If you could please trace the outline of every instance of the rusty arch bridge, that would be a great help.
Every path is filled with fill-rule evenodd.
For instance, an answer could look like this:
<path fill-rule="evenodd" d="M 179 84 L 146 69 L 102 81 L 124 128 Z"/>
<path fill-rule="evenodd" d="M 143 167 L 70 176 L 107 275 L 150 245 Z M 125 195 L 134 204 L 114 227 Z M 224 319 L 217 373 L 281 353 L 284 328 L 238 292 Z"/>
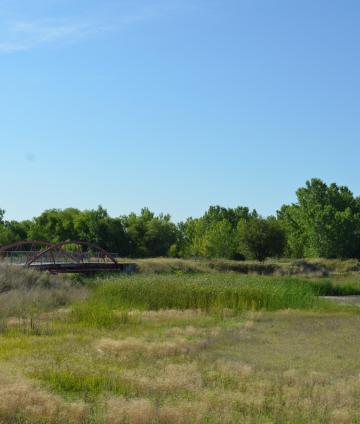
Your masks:
<path fill-rule="evenodd" d="M 116 254 L 110 253 L 95 244 L 82 241 L 69 241 L 58 243 L 50 243 L 46 241 L 21 241 L 0 247 L 0 261 L 14 265 L 34 269 L 41 271 L 47 271 L 54 274 L 61 273 L 82 273 L 105 272 L 134 272 L 136 269 L 136 264 L 127 262 L 119 261 Z"/>

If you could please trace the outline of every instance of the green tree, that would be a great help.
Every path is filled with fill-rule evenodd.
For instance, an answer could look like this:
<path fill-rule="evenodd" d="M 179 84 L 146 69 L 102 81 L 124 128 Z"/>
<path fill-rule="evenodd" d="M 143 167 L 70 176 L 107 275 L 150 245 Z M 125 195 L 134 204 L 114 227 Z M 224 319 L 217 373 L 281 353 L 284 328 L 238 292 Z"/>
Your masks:
<path fill-rule="evenodd" d="M 86 210 L 81 212 L 74 217 L 74 231 L 78 240 L 90 242 L 98 245 L 105 248 L 108 243 L 110 237 L 109 230 L 109 221 L 110 219 L 106 210 L 100 205 L 96 210 Z"/>
<path fill-rule="evenodd" d="M 231 259 L 235 257 L 237 249 L 236 236 L 236 232 L 229 221 L 224 219 L 215 223 L 207 230 L 203 238 L 203 255 L 210 258 L 224 258 Z"/>
<path fill-rule="evenodd" d="M 285 236 L 285 232 L 279 223 L 274 218 L 264 219 L 260 217 L 256 217 L 247 221 L 243 220 L 239 222 L 238 227 L 239 250 L 244 253 L 246 257 L 262 261 L 269 257 L 277 257 L 282 255 L 284 250 L 286 237 Z"/>
<path fill-rule="evenodd" d="M 247 220 L 254 216 L 258 216 L 256 211 L 250 212 L 248 207 L 225 208 L 220 206 L 210 206 L 208 210 L 202 218 L 206 224 L 206 226 L 210 226 L 215 223 L 225 220 L 229 222 L 232 228 L 236 229 L 238 222 L 243 219 Z"/>
<path fill-rule="evenodd" d="M 180 252 L 180 256 L 189 256 L 215 258 L 213 257 L 234 259 L 244 256 L 236 248 L 237 226 L 239 221 L 243 220 L 246 221 L 258 216 L 255 210 L 251 212 L 246 207 L 226 208 L 219 206 L 210 206 L 203 216 L 196 219 L 190 218 L 178 225 L 179 234 L 177 243 L 179 243 L 177 251 Z"/>
<path fill-rule="evenodd" d="M 170 215 L 165 215 L 161 214 L 157 216 L 147 208 L 143 208 L 139 216 L 133 213 L 124 218 L 126 231 L 129 238 L 130 250 L 131 257 L 138 257 L 165 256 L 169 254 L 170 247 L 176 242 L 177 236 L 177 229 L 175 224 L 171 222 Z"/>
<path fill-rule="evenodd" d="M 55 243 L 66 241 L 78 240 L 78 234 L 75 228 L 75 223 L 76 219 L 81 213 L 78 209 L 72 208 L 68 208 L 63 210 L 57 209 L 52 209 L 44 211 L 39 217 L 35 217 L 29 230 L 29 238 L 33 240 L 43 240 Z"/>
<path fill-rule="evenodd" d="M 28 233 L 31 222 L 29 221 L 24 221 L 20 222 L 14 221 L 4 221 L 0 226 L 0 245 L 4 245 L 12 243 L 17 241 L 26 240 L 28 237 Z"/>
<path fill-rule="evenodd" d="M 335 258 L 360 257 L 360 199 L 354 197 L 351 191 L 346 186 L 339 186 L 334 183 L 329 186 L 319 179 L 312 179 L 306 183 L 306 186 L 297 190 L 298 203 L 288 206 L 283 206 L 277 215 L 288 232 L 288 243 L 287 248 L 293 256 L 305 256 Z M 303 249 L 299 248 L 302 243 Z"/>

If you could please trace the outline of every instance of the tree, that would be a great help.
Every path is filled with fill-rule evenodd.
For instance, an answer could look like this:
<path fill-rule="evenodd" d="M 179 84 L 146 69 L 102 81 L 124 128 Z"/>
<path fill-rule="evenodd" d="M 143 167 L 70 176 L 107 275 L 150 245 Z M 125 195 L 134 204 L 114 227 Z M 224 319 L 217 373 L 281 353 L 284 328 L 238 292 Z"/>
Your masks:
<path fill-rule="evenodd" d="M 286 234 L 286 244 L 284 254 L 289 257 L 301 258 L 305 256 L 305 251 L 309 245 L 308 236 L 304 228 L 302 220 L 302 212 L 299 205 L 284 205 L 278 213 L 279 222 Z"/>
<path fill-rule="evenodd" d="M 127 217 L 124 218 L 125 227 L 129 238 L 130 248 L 130 255 L 134 257 L 145 257 L 164 256 L 168 255 L 171 246 L 176 242 L 177 236 L 177 229 L 174 223 L 171 222 L 170 215 L 165 215 L 161 214 L 157 216 L 147 208 L 143 208 L 140 215 L 132 213 Z"/>
<path fill-rule="evenodd" d="M 294 256 L 308 256 L 333 258 L 360 257 L 360 199 L 354 197 L 351 191 L 345 186 L 338 186 L 334 183 L 329 186 L 319 179 L 313 179 L 306 182 L 306 186 L 297 190 L 298 203 L 288 206 L 283 206 L 277 214 L 288 234 L 287 250 Z"/>
<path fill-rule="evenodd" d="M 52 209 L 44 211 L 40 216 L 34 219 L 29 231 L 29 238 L 33 240 L 43 240 L 55 243 L 74 240 L 78 240 L 78 234 L 75 228 L 76 219 L 81 213 L 78 209 L 72 208 L 68 208 L 63 210 L 57 209 Z"/>
<path fill-rule="evenodd" d="M 31 222 L 29 221 L 24 221 L 20 222 L 14 221 L 4 221 L 0 226 L 0 245 L 4 245 L 12 243 L 17 241 L 26 240 L 28 237 L 28 233 Z"/>
<path fill-rule="evenodd" d="M 204 256 L 211 258 L 224 258 L 231 259 L 235 257 L 237 248 L 236 237 L 236 232 L 229 221 L 225 219 L 215 223 L 207 230 L 204 236 L 203 247 L 203 252 Z"/>
<path fill-rule="evenodd" d="M 208 210 L 202 218 L 208 227 L 214 224 L 225 220 L 229 222 L 232 228 L 236 229 L 238 222 L 243 219 L 247 220 L 254 216 L 257 216 L 257 212 L 254 210 L 251 214 L 248 207 L 225 208 L 220 206 L 210 206 Z"/>
<path fill-rule="evenodd" d="M 282 256 L 285 245 L 285 233 L 282 227 L 275 219 L 271 218 L 266 220 L 260 217 L 250 219 L 249 221 L 241 220 L 238 225 L 239 250 L 245 254 L 248 258 L 264 261 L 268 257 Z"/>
<path fill-rule="evenodd" d="M 247 207 L 227 208 L 219 206 L 210 206 L 203 216 L 197 219 L 189 218 L 184 222 L 179 224 L 178 248 L 176 250 L 180 256 L 189 256 L 215 258 L 222 258 L 235 259 L 244 256 L 236 249 L 237 228 L 238 222 L 242 220 L 246 221 L 258 216 L 255 210 L 251 212 Z"/>
<path fill-rule="evenodd" d="M 77 239 L 93 243 L 105 248 L 108 243 L 110 236 L 108 232 L 109 222 L 110 219 L 106 210 L 102 206 L 98 206 L 97 210 L 86 210 L 81 212 L 74 217 L 74 231 L 76 235 Z"/>

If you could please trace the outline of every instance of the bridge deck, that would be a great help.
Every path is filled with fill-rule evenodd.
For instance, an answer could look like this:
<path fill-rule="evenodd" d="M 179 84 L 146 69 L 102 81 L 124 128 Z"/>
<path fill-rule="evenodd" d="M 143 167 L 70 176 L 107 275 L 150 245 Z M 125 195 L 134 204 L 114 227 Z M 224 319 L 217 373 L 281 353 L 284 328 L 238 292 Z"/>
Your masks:
<path fill-rule="evenodd" d="M 134 263 L 100 263 L 91 262 L 87 263 L 34 263 L 27 267 L 29 268 L 41 271 L 47 271 L 54 274 L 61 273 L 82 273 L 105 272 L 121 272 L 128 273 L 135 272 L 138 266 Z M 16 266 L 27 266 L 24 264 L 16 264 Z"/>

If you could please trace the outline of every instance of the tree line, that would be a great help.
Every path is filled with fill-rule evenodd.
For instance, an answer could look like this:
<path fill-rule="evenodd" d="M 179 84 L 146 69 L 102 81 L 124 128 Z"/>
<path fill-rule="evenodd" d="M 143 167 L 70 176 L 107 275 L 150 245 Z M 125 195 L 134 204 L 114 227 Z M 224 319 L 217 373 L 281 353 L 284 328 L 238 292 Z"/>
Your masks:
<path fill-rule="evenodd" d="M 191 218 L 179 223 L 172 222 L 170 215 L 164 214 L 156 215 L 147 208 L 142 209 L 139 215 L 134 213 L 117 217 L 110 217 L 106 209 L 100 206 L 94 210 L 81 210 L 73 208 L 46 210 L 39 216 L 31 220 L 20 221 L 9 221 L 5 219 L 5 211 L 0 208 L 0 246 L 22 240 L 46 240 L 54 243 L 74 240 L 87 241 L 98 245 L 109 251 L 124 257 L 142 258 L 162 256 L 181 257 L 194 257 L 263 260 L 268 257 L 291 257 L 360 258 L 360 198 L 355 196 L 346 186 L 339 186 L 335 183 L 328 185 L 319 179 L 312 179 L 296 191 L 297 201 L 290 205 L 283 205 L 275 216 L 263 217 L 256 211 L 245 207 L 227 208 L 219 206 L 211 206 L 201 218 Z"/>

